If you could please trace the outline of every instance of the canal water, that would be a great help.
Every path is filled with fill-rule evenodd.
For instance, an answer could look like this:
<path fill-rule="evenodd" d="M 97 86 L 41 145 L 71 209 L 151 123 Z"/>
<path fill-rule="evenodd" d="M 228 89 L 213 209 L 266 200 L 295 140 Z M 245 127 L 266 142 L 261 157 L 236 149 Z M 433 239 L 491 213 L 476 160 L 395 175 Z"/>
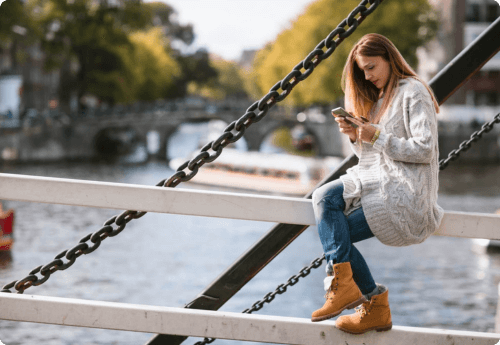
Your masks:
<path fill-rule="evenodd" d="M 194 298 L 248 248 L 272 227 L 272 223 L 150 213 L 141 219 L 131 222 L 120 235 L 105 240 L 94 253 L 80 257 L 68 270 L 56 272 L 44 285 L 28 288 L 27 294 L 160 306 L 181 307 Z M 422 244 L 403 248 L 386 247 L 373 238 L 358 244 L 358 248 L 364 255 L 376 280 L 388 286 L 394 325 L 493 332 L 500 277 L 500 254 L 474 252 L 471 240 L 434 236 Z M 11 256 L 2 255 L 0 263 L 0 285 L 23 278 L 33 268 L 51 261 L 56 254 L 77 244 L 82 237 L 97 230 L 104 221 L 118 213 L 113 210 L 11 201 L 5 203 L 16 210 L 15 237 L 16 241 Z M 500 208 L 500 166 L 461 167 L 455 162 L 440 175 L 441 182 L 439 202 L 446 210 L 493 213 Z M 164 161 L 136 165 L 113 163 L 67 163 L 5 166 L 1 169 L 6 173 L 152 185 L 173 173 Z M 5 321 L 0 321 L 0 340 L 7 345 L 25 344 L 70 345 L 106 344 L 139 345 L 146 343 L 153 334 L 91 329 Z M 220 310 L 242 312 L 323 253 L 315 227 L 310 227 Z M 257 313 L 262 314 L 309 318 L 312 311 L 323 305 L 324 264 Z M 244 344 L 236 341 L 217 340 L 218 344 Z M 194 344 L 200 338 L 189 338 L 184 344 Z M 185 183 L 176 188 L 193 188 Z M 223 190 L 219 188 L 202 187 L 206 189 Z"/>

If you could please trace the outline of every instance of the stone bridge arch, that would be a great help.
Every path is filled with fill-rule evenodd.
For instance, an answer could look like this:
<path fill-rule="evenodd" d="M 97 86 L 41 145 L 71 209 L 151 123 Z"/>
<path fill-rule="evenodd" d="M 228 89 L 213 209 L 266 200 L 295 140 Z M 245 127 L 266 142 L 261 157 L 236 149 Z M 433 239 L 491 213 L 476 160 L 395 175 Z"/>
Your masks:
<path fill-rule="evenodd" d="M 231 122 L 235 120 L 232 116 L 217 116 L 211 115 L 211 116 L 191 118 L 186 120 L 182 122 L 179 122 L 169 126 L 166 126 L 162 133 L 160 135 L 160 148 L 161 152 L 159 153 L 162 159 L 168 160 L 168 153 L 170 140 L 173 134 L 177 133 L 182 125 L 196 123 L 207 123 L 211 121 L 220 121 L 224 123 L 223 127 L 220 131 L 219 135 L 223 133 L 223 129 L 225 129 Z M 201 143 L 202 145 L 207 144 L 210 139 L 205 142 Z M 245 137 L 245 140 L 248 145 L 248 141 Z M 239 139 L 242 140 L 243 138 Z"/>
<path fill-rule="evenodd" d="M 321 134 L 316 126 L 313 126 L 309 123 L 300 123 L 296 121 L 288 120 L 270 120 L 267 126 L 263 126 L 261 130 L 252 139 L 252 150 L 259 150 L 266 139 L 273 133 L 280 128 L 285 127 L 291 129 L 299 125 L 303 126 L 306 133 L 307 133 L 313 137 L 314 143 L 316 146 L 315 152 L 320 156 L 325 151 L 323 148 Z"/>
<path fill-rule="evenodd" d="M 182 123 L 199 123 L 214 120 L 221 120 L 228 124 L 240 118 L 242 111 L 230 110 L 211 113 L 203 111 L 183 109 L 172 111 L 161 111 L 146 113 L 132 113 L 123 115 L 102 117 L 77 119 L 70 126 L 73 134 L 68 137 L 62 135 L 58 137 L 65 155 L 74 158 L 79 157 L 86 158 L 95 157 L 95 137 L 103 131 L 114 129 L 121 132 L 126 128 L 132 128 L 136 133 L 137 140 L 145 142 L 149 131 L 157 131 L 159 138 L 159 150 L 155 156 L 162 160 L 167 159 L 167 146 L 172 135 L 177 131 Z M 299 124 L 303 125 L 306 131 L 312 135 L 315 140 L 319 156 L 332 155 L 343 156 L 341 137 L 335 122 L 329 119 L 322 123 L 310 121 L 300 122 L 290 118 L 272 114 L 258 123 L 253 124 L 247 128 L 243 137 L 249 150 L 254 151 L 258 150 L 267 136 L 281 126 L 292 128 Z"/>
<path fill-rule="evenodd" d="M 127 124 L 122 126 L 108 126 L 98 129 L 93 136 L 91 141 L 93 156 L 98 157 L 110 157 L 120 155 L 128 152 L 129 149 L 138 143 L 145 142 L 145 138 L 141 133 L 131 126 Z"/>

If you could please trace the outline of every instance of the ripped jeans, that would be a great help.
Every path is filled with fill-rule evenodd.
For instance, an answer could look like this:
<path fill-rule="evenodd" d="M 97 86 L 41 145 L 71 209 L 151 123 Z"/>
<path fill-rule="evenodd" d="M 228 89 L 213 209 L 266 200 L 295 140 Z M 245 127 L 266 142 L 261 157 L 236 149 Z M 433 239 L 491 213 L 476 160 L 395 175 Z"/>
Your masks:
<path fill-rule="evenodd" d="M 343 212 L 346 204 L 343 198 L 343 193 L 344 189 L 342 180 L 338 179 L 322 186 L 315 190 L 312 196 L 313 206 L 319 235 L 324 251 L 327 263 L 326 273 L 331 276 L 333 269 L 333 264 L 339 263 L 350 262 L 353 273 L 353 278 L 356 283 L 363 294 L 367 294 L 373 291 L 377 287 L 368 267 L 361 253 L 354 247 L 354 243 L 370 238 L 374 236 L 367 223 L 362 208 L 358 208 L 346 217 Z"/>

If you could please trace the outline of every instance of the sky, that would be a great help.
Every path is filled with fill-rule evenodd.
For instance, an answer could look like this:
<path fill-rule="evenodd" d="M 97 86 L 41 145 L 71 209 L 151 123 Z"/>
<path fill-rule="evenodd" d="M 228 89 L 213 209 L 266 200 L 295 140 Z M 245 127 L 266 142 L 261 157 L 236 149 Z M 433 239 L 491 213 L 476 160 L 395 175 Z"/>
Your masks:
<path fill-rule="evenodd" d="M 192 49 L 204 47 L 210 52 L 229 60 L 239 60 L 242 50 L 251 49 L 260 49 L 268 42 L 273 41 L 281 31 L 289 27 L 291 22 L 300 15 L 313 0 L 160 0 L 170 5 L 178 12 L 178 21 L 182 24 L 192 23 L 196 37 Z"/>

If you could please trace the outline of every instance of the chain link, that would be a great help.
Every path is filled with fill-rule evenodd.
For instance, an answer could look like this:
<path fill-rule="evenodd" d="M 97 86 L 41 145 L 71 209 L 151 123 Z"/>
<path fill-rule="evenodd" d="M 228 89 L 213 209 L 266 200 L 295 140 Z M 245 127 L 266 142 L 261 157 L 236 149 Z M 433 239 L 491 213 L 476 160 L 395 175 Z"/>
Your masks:
<path fill-rule="evenodd" d="M 451 151 L 446 159 L 442 159 L 439 163 L 439 169 L 442 170 L 448 166 L 449 162 L 453 161 L 457 159 L 461 153 L 467 151 L 471 147 L 472 143 L 477 141 L 481 138 L 484 133 L 490 132 L 493 128 L 495 124 L 500 123 L 500 113 L 494 117 L 494 119 L 487 123 L 483 124 L 482 129 L 471 134 L 470 139 L 463 141 L 459 146 L 459 148 Z"/>
<path fill-rule="evenodd" d="M 195 176 L 201 166 L 218 158 L 226 146 L 240 139 L 250 125 L 263 119 L 273 105 L 285 99 L 299 82 L 306 79 L 320 62 L 330 56 L 338 45 L 346 38 L 352 34 L 357 27 L 369 14 L 373 12 L 383 0 L 363 0 L 338 27 L 334 30 L 301 62 L 281 81 L 275 84 L 265 96 L 251 105 L 243 116 L 226 127 L 220 137 L 204 146 L 196 157 L 181 164 L 170 178 L 163 180 L 156 184 L 157 187 L 175 187 L 182 182 L 187 182 Z M 71 267 L 79 256 L 89 254 L 98 248 L 104 239 L 118 235 L 131 220 L 143 217 L 147 213 L 128 210 L 106 221 L 101 229 L 82 238 L 76 246 L 57 255 L 49 264 L 35 268 L 23 279 L 4 285 L 1 292 L 11 293 L 10 289 L 15 288 L 18 293 L 23 293 L 27 288 L 45 283 L 54 272 Z M 38 272 L 43 278 L 37 277 Z M 64 263 L 63 258 L 69 261 Z M 207 152 L 211 149 L 213 153 Z M 359 18 L 354 18 L 359 14 Z M 334 40 L 337 35 L 338 39 Z M 347 25 L 348 29 L 344 29 Z"/>

